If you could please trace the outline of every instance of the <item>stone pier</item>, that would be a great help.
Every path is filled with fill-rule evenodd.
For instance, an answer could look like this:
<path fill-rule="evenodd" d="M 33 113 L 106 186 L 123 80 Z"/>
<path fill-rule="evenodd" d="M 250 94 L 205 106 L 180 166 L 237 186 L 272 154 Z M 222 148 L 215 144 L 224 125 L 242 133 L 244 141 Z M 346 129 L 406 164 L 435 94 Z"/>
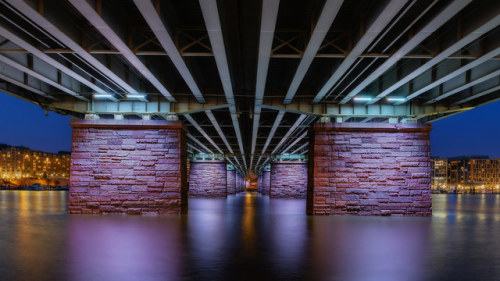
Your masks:
<path fill-rule="evenodd" d="M 236 179 L 237 173 L 235 169 L 231 167 L 227 169 L 227 193 L 230 194 L 235 194 L 236 192 Z"/>
<path fill-rule="evenodd" d="M 265 169 L 263 172 L 262 177 L 262 186 L 261 193 L 264 195 L 269 195 L 270 193 L 271 176 L 271 172 L 269 169 Z"/>
<path fill-rule="evenodd" d="M 237 174 L 237 182 L 236 191 L 237 193 L 242 192 L 244 191 L 245 187 L 245 181 L 244 177 L 240 174 Z"/>
<path fill-rule="evenodd" d="M 218 160 L 194 160 L 190 162 L 189 187 L 189 197 L 227 197 L 227 179 L 226 162 Z"/>
<path fill-rule="evenodd" d="M 307 162 L 287 161 L 271 162 L 270 181 L 270 197 L 281 198 L 306 198 L 307 182 Z"/>
<path fill-rule="evenodd" d="M 430 154 L 429 133 L 432 128 L 429 124 L 352 123 L 318 123 L 311 127 L 309 157 L 309 175 L 307 195 L 307 213 L 317 215 L 343 215 L 347 214 L 364 215 L 406 215 L 431 216 L 430 167 Z"/>
<path fill-rule="evenodd" d="M 263 174 L 262 173 L 258 175 L 258 185 L 257 192 L 261 193 L 262 191 L 263 178 Z"/>
<path fill-rule="evenodd" d="M 68 210 L 69 214 L 91 214 L 114 213 L 141 214 L 177 214 L 187 212 L 186 131 L 181 122 L 175 121 L 141 120 L 73 120 L 70 124 L 73 129 Z"/>

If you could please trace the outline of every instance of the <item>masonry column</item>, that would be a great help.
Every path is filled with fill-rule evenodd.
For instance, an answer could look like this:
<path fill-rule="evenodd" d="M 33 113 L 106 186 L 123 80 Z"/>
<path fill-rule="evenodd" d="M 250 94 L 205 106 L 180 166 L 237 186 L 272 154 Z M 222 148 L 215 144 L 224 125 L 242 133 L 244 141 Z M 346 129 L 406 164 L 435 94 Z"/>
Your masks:
<path fill-rule="evenodd" d="M 73 128 L 68 210 L 70 214 L 86 214 L 117 213 L 140 214 L 177 214 L 187 212 L 186 131 L 181 122 L 177 121 L 142 120 L 74 120 L 69 123 Z"/>
<path fill-rule="evenodd" d="M 269 168 L 267 168 L 263 171 L 262 180 L 262 189 L 261 191 L 263 195 L 269 195 L 270 193 L 270 188 L 271 172 Z"/>
<path fill-rule="evenodd" d="M 227 179 L 226 162 L 219 160 L 192 160 L 190 163 L 189 188 L 189 197 L 227 197 Z"/>
<path fill-rule="evenodd" d="M 257 192 L 260 192 L 258 193 L 262 192 L 263 177 L 263 173 L 262 173 L 258 175 L 258 185 Z"/>
<path fill-rule="evenodd" d="M 232 165 L 229 165 L 227 171 L 227 193 L 230 194 L 235 194 L 236 192 L 236 171 Z"/>
<path fill-rule="evenodd" d="M 242 175 L 240 173 L 237 177 L 238 181 L 237 187 L 237 191 L 238 193 L 244 191 L 244 180 Z"/>
<path fill-rule="evenodd" d="M 353 123 L 317 123 L 311 129 L 310 139 L 309 176 L 307 196 L 307 213 L 319 215 L 343 215 L 347 214 L 368 215 L 408 215 L 431 216 L 430 167 L 430 156 L 429 133 L 433 126 L 426 124 Z"/>
<path fill-rule="evenodd" d="M 277 161 L 271 163 L 270 182 L 270 197 L 281 198 L 306 198 L 307 182 L 307 163 L 302 161 Z"/>

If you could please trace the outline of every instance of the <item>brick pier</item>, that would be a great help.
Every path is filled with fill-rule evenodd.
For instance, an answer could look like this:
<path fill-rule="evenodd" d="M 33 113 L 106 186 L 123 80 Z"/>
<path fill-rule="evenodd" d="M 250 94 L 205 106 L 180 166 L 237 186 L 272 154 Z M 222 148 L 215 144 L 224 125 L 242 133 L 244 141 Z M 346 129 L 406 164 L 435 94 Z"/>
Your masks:
<path fill-rule="evenodd" d="M 181 122 L 175 121 L 140 120 L 73 120 L 70 124 L 73 128 L 68 210 L 69 214 L 90 214 L 113 213 L 142 214 L 179 214 L 187 211 L 186 132 Z"/>
<path fill-rule="evenodd" d="M 217 160 L 195 160 L 190 162 L 189 187 L 189 197 L 227 197 L 227 179 L 226 162 Z"/>
<path fill-rule="evenodd" d="M 281 198 L 306 198 L 307 182 L 307 163 L 305 162 L 285 161 L 271 162 L 270 181 L 270 197 Z"/>
<path fill-rule="evenodd" d="M 271 172 L 269 169 L 265 169 L 263 172 L 262 177 L 262 186 L 261 193 L 264 195 L 269 195 L 270 193 L 270 188 Z"/>
<path fill-rule="evenodd" d="M 432 128 L 429 124 L 351 123 L 317 123 L 311 129 L 310 140 L 309 175 L 307 197 L 307 213 L 317 215 L 342 215 L 346 214 L 367 215 L 408 215 L 427 216 L 431 215 L 430 170 L 430 154 L 429 133 Z"/>
<path fill-rule="evenodd" d="M 230 194 L 235 194 L 236 192 L 236 181 L 237 173 L 235 169 L 233 168 L 227 170 L 227 193 Z"/>

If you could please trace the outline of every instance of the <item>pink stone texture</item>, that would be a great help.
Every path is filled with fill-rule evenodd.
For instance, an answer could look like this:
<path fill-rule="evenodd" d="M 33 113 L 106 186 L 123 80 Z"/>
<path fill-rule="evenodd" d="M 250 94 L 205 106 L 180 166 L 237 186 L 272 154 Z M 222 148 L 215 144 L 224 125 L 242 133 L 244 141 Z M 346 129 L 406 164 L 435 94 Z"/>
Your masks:
<path fill-rule="evenodd" d="M 245 180 L 242 175 L 238 174 L 237 175 L 237 180 L 236 191 L 237 193 L 242 192 L 244 191 L 245 187 Z"/>
<path fill-rule="evenodd" d="M 230 170 L 227 170 L 227 193 L 230 194 L 235 194 L 236 192 L 236 170 L 232 169 L 228 169 Z"/>
<path fill-rule="evenodd" d="M 307 195 L 307 213 L 315 215 L 396 215 L 430 216 L 432 212 L 431 203 L 430 176 L 430 148 L 429 133 L 433 126 L 426 124 L 349 123 L 322 123 L 314 125 L 310 130 L 309 167 L 309 175 Z"/>
<path fill-rule="evenodd" d="M 72 146 L 68 208 L 69 214 L 96 214 L 115 213 L 138 214 L 178 214 L 187 212 L 186 132 L 181 122 L 171 121 L 145 120 L 74 120 L 69 124 L 73 127 L 72 138 Z"/>
<path fill-rule="evenodd" d="M 189 197 L 227 197 L 227 180 L 226 165 L 225 161 L 205 160 L 190 161 L 189 188 Z"/>
<path fill-rule="evenodd" d="M 264 195 L 269 195 L 270 193 L 270 189 L 271 171 L 269 170 L 264 170 L 262 176 L 262 186 L 261 193 Z"/>
<path fill-rule="evenodd" d="M 261 193 L 262 191 L 263 178 L 263 174 L 259 174 L 258 177 L 258 183 L 257 192 Z"/>
<path fill-rule="evenodd" d="M 306 198 L 307 183 L 308 171 L 306 162 L 293 162 L 284 161 L 280 162 L 271 162 L 270 183 L 270 197 L 275 198 Z"/>

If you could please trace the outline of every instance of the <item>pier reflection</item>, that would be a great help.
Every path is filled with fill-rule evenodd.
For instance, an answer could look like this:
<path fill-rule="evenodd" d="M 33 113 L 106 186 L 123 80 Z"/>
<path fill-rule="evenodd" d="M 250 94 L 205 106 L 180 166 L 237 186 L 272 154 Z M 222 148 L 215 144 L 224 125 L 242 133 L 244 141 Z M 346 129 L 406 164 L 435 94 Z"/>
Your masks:
<path fill-rule="evenodd" d="M 305 216 L 305 200 L 293 199 L 274 199 L 254 193 L 243 193 L 223 199 L 190 199 L 188 215 L 155 217 L 127 216 L 66 216 L 66 192 L 54 192 L 0 191 L 0 280 L 227 280 L 474 280 L 493 280 L 500 275 L 500 266 L 493 261 L 500 259 L 500 195 L 434 195 L 433 200 L 434 216 L 430 218 L 406 217 L 365 217 Z"/>

